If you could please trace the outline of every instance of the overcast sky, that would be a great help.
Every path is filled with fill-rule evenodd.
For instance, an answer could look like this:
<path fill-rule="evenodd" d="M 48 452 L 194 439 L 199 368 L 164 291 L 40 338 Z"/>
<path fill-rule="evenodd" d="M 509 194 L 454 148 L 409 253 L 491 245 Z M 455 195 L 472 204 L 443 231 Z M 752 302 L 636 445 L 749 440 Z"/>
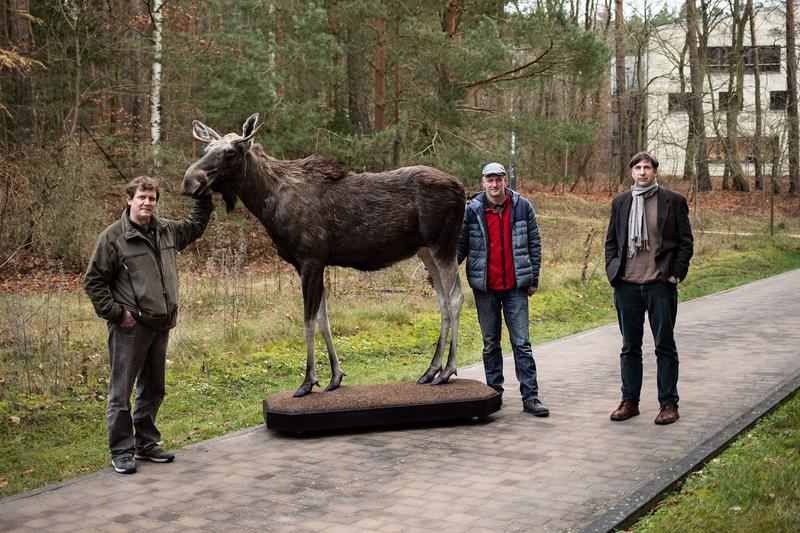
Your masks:
<path fill-rule="evenodd" d="M 653 13 L 659 12 L 665 5 L 673 10 L 679 8 L 684 2 L 680 0 L 623 0 L 623 6 L 626 18 L 634 13 L 643 14 L 646 5 Z"/>

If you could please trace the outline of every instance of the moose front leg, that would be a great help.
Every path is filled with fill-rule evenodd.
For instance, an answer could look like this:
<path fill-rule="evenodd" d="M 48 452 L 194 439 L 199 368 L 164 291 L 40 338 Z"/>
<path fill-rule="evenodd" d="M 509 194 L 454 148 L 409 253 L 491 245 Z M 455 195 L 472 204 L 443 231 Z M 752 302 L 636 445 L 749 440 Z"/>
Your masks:
<path fill-rule="evenodd" d="M 316 375 L 315 360 L 315 334 L 316 318 L 324 292 L 323 275 L 324 267 L 313 265 L 303 265 L 300 269 L 301 280 L 304 303 L 304 326 L 307 354 L 306 370 L 304 382 L 294 394 L 294 397 L 301 397 L 310 393 L 314 385 L 319 386 Z"/>

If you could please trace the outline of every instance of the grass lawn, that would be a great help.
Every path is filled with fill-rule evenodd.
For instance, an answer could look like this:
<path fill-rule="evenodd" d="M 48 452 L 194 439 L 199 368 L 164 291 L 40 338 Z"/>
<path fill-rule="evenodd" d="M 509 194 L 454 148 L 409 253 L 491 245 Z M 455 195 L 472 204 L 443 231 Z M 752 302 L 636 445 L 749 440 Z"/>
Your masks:
<path fill-rule="evenodd" d="M 689 477 L 680 491 L 670 496 L 660 503 L 656 511 L 637 522 L 631 529 L 636 532 L 695 532 L 700 531 L 739 532 L 800 532 L 800 395 L 797 391 L 791 399 L 769 416 L 758 422 L 752 430 L 742 435 L 725 451 Z"/>

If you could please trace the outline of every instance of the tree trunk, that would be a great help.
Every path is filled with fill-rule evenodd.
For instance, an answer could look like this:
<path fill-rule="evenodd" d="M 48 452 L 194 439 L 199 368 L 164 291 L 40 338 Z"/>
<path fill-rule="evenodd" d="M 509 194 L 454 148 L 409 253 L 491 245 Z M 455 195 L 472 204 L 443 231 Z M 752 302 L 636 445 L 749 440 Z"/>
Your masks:
<path fill-rule="evenodd" d="M 386 21 L 381 18 L 375 19 L 376 35 L 375 58 L 375 92 L 374 115 L 374 131 L 379 132 L 383 131 L 385 127 L 386 85 L 386 63 L 385 59 L 386 45 Z"/>
<path fill-rule="evenodd" d="M 393 70 L 394 74 L 394 89 L 393 116 L 395 128 L 395 135 L 393 143 L 393 167 L 400 167 L 401 145 L 401 130 L 399 126 L 400 120 L 400 102 L 401 90 L 400 61 L 399 57 L 395 57 L 395 61 Z M 400 21 L 396 18 L 394 22 L 395 27 L 394 30 L 395 42 L 400 44 Z"/>
<path fill-rule="evenodd" d="M 698 48 L 697 27 L 697 16 L 695 4 L 695 0 L 686 0 L 687 22 L 687 37 L 689 57 L 691 86 L 690 111 L 692 118 L 691 124 L 694 130 L 695 148 L 695 159 L 694 164 L 696 171 L 697 191 L 711 191 L 711 183 L 705 141 L 706 136 L 705 129 L 705 117 L 703 107 L 704 68 L 705 62 L 702 58 Z M 705 11 L 705 2 L 702 6 Z M 705 52 L 704 45 L 701 51 Z"/>
<path fill-rule="evenodd" d="M 365 70 L 363 63 L 361 46 L 363 39 L 360 31 L 350 29 L 346 31 L 347 41 L 347 52 L 346 59 L 348 95 L 348 112 L 351 123 L 357 131 L 363 133 L 370 130 L 369 115 L 367 110 Z"/>
<path fill-rule="evenodd" d="M 743 97 L 743 80 L 744 76 L 743 43 L 746 14 L 742 14 L 741 4 L 740 0 L 733 0 L 733 12 L 731 18 L 731 25 L 732 42 L 729 70 L 728 99 L 726 109 L 726 164 L 733 189 L 739 191 L 749 191 L 750 187 L 742 168 L 740 161 L 738 142 L 739 129 L 738 125 L 739 107 Z"/>
<path fill-rule="evenodd" d="M 625 60 L 623 4 L 623 0 L 615 0 L 615 58 L 617 119 L 618 123 L 618 179 L 620 184 L 629 179 L 628 165 L 630 157 L 628 143 L 628 114 L 625 81 Z"/>
<path fill-rule="evenodd" d="M 33 115 L 30 78 L 20 69 L 12 69 L 10 73 L 12 90 L 16 104 L 12 111 L 18 130 L 29 130 L 33 125 Z M 29 23 L 24 14 L 28 14 L 30 7 L 30 0 L 10 0 L 9 33 L 8 37 L 12 48 L 16 47 L 21 55 L 28 56 L 30 51 L 30 32 Z"/>
<path fill-rule="evenodd" d="M 761 97 L 760 64 L 759 59 L 755 22 L 755 10 L 753 9 L 752 0 L 747 0 L 746 10 L 749 20 L 749 24 L 751 36 L 751 46 L 753 58 L 755 101 L 755 127 L 752 141 L 753 145 L 755 185 L 756 189 L 763 189 L 763 166 L 761 150 L 761 137 L 763 126 L 763 121 Z"/>
<path fill-rule="evenodd" d="M 153 28 L 153 52 L 152 73 L 150 99 L 151 114 L 150 121 L 152 153 L 155 166 L 159 166 L 159 152 L 161 137 L 161 78 L 162 66 L 161 62 L 162 56 L 162 10 L 163 0 L 153 0 L 151 13 Z"/>
<path fill-rule="evenodd" d="M 141 95 L 145 92 L 142 86 L 140 33 L 131 28 L 128 32 L 129 45 L 125 60 L 128 71 L 129 81 L 131 89 L 123 100 L 123 106 L 131 118 L 132 133 L 135 140 L 141 140 L 142 125 L 144 121 L 144 108 Z M 128 0 L 128 19 L 132 20 L 141 15 L 141 2 L 137 0 Z"/>
<path fill-rule="evenodd" d="M 787 61 L 787 92 L 788 140 L 789 184 L 789 193 L 795 195 L 800 194 L 800 124 L 798 116 L 797 63 L 796 57 L 795 40 L 796 29 L 793 0 L 786 0 L 786 39 Z"/>
<path fill-rule="evenodd" d="M 458 20 L 463 9 L 458 0 L 443 0 L 442 25 L 443 32 L 445 33 L 447 41 L 453 40 L 456 35 Z M 449 71 L 448 65 L 446 61 L 439 62 L 439 85 L 438 89 L 440 101 L 445 104 L 449 103 L 452 97 L 452 93 L 453 79 Z"/>

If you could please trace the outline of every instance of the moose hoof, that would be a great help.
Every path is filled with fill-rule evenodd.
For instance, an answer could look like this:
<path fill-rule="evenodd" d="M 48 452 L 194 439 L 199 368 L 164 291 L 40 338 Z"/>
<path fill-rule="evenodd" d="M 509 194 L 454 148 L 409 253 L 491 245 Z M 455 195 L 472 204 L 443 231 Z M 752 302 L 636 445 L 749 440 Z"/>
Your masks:
<path fill-rule="evenodd" d="M 417 384 L 428 384 L 434 382 L 436 378 L 436 375 L 440 372 L 440 368 L 432 372 L 430 371 L 427 372 L 417 380 Z"/>
<path fill-rule="evenodd" d="M 455 372 L 450 372 L 444 371 L 439 374 L 431 383 L 431 385 L 439 385 L 446 384 Z"/>
<path fill-rule="evenodd" d="M 315 380 L 315 382 L 307 384 L 304 383 L 293 395 L 293 397 L 297 398 L 305 396 L 311 393 L 314 385 L 319 386 L 319 382 Z"/>
<path fill-rule="evenodd" d="M 328 392 L 338 389 L 340 387 L 342 379 L 342 378 L 347 375 L 343 373 L 342 374 L 336 377 L 332 378 L 331 382 L 326 386 L 325 391 Z"/>

